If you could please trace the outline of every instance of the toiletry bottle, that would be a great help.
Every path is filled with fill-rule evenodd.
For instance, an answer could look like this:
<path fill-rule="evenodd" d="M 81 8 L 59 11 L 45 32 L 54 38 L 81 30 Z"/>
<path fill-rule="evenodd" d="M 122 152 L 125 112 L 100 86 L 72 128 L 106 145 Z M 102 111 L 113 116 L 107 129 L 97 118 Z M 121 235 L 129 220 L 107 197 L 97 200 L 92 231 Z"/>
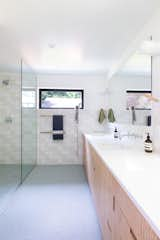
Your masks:
<path fill-rule="evenodd" d="M 118 132 L 117 128 L 115 128 L 114 133 L 114 138 L 117 139 L 118 137 Z"/>
<path fill-rule="evenodd" d="M 147 133 L 147 137 L 144 143 L 144 148 L 145 152 L 151 153 L 153 150 L 152 141 L 151 141 L 149 133 Z"/>

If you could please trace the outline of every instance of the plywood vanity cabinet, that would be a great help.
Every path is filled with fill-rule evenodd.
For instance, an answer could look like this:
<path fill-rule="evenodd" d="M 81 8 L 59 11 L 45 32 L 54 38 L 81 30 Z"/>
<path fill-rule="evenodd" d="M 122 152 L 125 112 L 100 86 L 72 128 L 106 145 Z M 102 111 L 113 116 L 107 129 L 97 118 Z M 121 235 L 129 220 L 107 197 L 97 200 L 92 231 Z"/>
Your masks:
<path fill-rule="evenodd" d="M 159 239 L 148 223 L 143 216 L 136 207 L 126 192 L 116 180 L 107 166 L 98 154 L 92 145 L 91 145 L 84 136 L 84 165 L 86 174 L 92 194 L 100 224 L 103 238 L 105 240 L 157 240 Z"/>

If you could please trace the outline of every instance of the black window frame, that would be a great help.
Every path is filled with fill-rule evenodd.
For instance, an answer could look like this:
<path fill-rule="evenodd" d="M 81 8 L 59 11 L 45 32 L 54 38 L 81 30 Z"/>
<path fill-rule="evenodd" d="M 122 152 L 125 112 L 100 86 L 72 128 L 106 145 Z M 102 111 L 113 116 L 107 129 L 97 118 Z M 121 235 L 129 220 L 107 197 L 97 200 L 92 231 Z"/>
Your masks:
<path fill-rule="evenodd" d="M 60 89 L 48 88 L 50 89 L 46 88 L 48 89 L 44 88 L 42 89 L 41 87 L 39 90 L 39 109 L 44 109 L 42 110 L 49 109 L 75 109 L 73 108 L 62 108 L 64 107 L 56 108 L 48 108 L 50 107 L 46 108 L 42 107 L 41 96 L 42 96 L 42 92 L 45 91 L 65 91 L 63 92 L 67 91 L 76 92 L 81 92 L 82 100 L 82 107 L 81 105 L 80 109 L 84 109 L 84 89 Z"/>

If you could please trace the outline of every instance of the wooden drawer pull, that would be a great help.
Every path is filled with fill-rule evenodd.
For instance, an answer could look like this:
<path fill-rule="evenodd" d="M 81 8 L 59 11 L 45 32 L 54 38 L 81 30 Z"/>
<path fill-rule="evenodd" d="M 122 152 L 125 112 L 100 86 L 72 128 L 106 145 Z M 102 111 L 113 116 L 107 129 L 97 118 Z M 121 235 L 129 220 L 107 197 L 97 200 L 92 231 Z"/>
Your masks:
<path fill-rule="evenodd" d="M 110 232 L 112 232 L 112 231 L 109 221 L 107 219 L 107 225 Z"/>
<path fill-rule="evenodd" d="M 113 211 L 115 211 L 115 196 L 113 196 Z"/>
<path fill-rule="evenodd" d="M 130 233 L 133 239 L 136 240 L 137 240 L 137 238 L 134 233 L 131 227 L 130 229 Z"/>

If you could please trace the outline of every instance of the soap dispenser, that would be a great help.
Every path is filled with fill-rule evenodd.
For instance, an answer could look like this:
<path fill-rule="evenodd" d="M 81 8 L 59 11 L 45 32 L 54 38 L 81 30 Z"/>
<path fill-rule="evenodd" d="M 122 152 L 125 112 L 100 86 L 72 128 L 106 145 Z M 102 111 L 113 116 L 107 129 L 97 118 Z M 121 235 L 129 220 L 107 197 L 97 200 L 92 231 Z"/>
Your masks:
<path fill-rule="evenodd" d="M 150 134 L 148 133 L 147 132 L 147 137 L 144 143 L 144 148 L 145 152 L 150 153 L 153 151 L 153 147 L 152 142 L 150 138 Z"/>
<path fill-rule="evenodd" d="M 114 134 L 114 138 L 117 139 L 118 137 L 118 131 L 116 127 L 115 126 Z"/>

